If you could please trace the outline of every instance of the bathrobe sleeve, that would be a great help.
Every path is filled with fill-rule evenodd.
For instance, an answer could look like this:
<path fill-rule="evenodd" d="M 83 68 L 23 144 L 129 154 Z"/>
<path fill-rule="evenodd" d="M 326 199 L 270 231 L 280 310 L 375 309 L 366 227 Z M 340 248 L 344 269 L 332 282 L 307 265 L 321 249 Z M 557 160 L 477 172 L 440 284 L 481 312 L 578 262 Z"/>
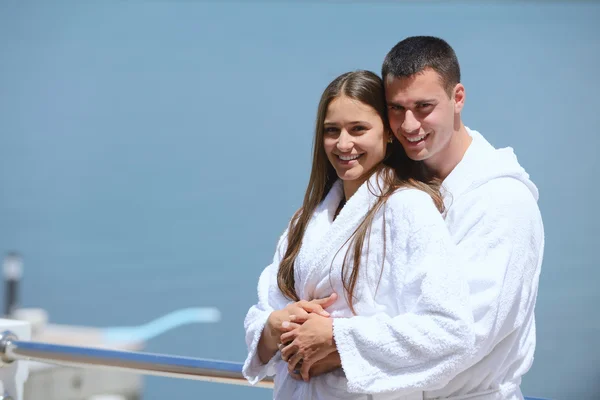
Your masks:
<path fill-rule="evenodd" d="M 348 391 L 360 393 L 377 393 L 393 391 L 399 394 L 441 388 L 464 368 L 473 348 L 474 338 L 472 316 L 469 306 L 467 282 L 462 273 L 455 246 L 443 219 L 428 195 L 421 191 L 406 189 L 395 194 L 387 201 L 385 213 L 391 241 L 390 255 L 392 290 L 385 294 L 401 313 L 394 317 L 381 313 L 370 316 L 358 316 L 334 319 L 334 337 L 348 383 Z"/>
<path fill-rule="evenodd" d="M 528 322 L 532 321 L 543 255 L 544 235 L 542 220 L 537 203 L 525 185 L 514 179 L 504 178 L 488 182 L 477 190 L 462 196 L 450 210 L 447 220 L 460 252 L 466 260 L 465 269 L 469 281 L 476 336 L 475 353 L 469 364 L 474 365 L 488 355 L 497 344 Z M 518 343 L 517 357 L 523 357 L 535 347 L 535 335 L 527 335 L 527 342 Z"/>
<path fill-rule="evenodd" d="M 274 367 L 277 361 L 281 359 L 279 351 L 276 353 L 267 364 L 263 364 L 260 360 L 258 354 L 258 344 L 269 315 L 274 311 L 285 307 L 291 301 L 283 296 L 278 288 L 277 279 L 277 275 L 280 263 L 285 253 L 287 246 L 287 230 L 281 237 L 271 264 L 264 269 L 260 276 L 257 289 L 258 293 L 258 303 L 252 306 L 247 313 L 244 323 L 246 344 L 248 348 L 248 355 L 245 361 L 242 372 L 245 377 L 251 384 L 255 384 L 267 376 L 271 376 L 275 374 Z"/>

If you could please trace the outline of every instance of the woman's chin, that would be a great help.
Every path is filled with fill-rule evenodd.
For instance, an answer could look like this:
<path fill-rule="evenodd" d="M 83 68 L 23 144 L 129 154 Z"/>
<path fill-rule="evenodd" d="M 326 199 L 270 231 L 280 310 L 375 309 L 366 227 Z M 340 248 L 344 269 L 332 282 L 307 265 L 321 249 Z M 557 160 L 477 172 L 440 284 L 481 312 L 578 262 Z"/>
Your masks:
<path fill-rule="evenodd" d="M 349 182 L 356 180 L 359 178 L 359 175 L 355 174 L 347 174 L 349 173 L 342 174 L 338 173 L 338 176 L 342 181 Z"/>
<path fill-rule="evenodd" d="M 337 170 L 337 174 L 339 178 L 340 179 L 346 182 L 356 181 L 358 180 L 362 181 L 365 180 L 365 176 L 366 172 L 361 168 L 360 170 Z"/>

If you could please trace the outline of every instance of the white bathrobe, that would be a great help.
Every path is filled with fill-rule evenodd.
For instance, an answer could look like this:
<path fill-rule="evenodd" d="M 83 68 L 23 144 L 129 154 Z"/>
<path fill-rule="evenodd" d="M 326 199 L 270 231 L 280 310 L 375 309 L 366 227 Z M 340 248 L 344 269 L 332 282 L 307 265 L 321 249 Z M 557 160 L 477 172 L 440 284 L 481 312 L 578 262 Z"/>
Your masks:
<path fill-rule="evenodd" d="M 343 195 L 341 181 L 337 182 L 315 212 L 306 231 L 301 249 L 295 264 L 295 289 L 301 299 L 309 300 L 326 297 L 334 291 L 341 296 L 328 310 L 334 320 L 333 332 L 344 369 L 312 378 L 308 382 L 296 381 L 288 375 L 287 366 L 278 353 L 264 366 L 257 356 L 257 346 L 269 314 L 288 305 L 291 301 L 283 297 L 277 286 L 277 270 L 287 244 L 287 234 L 282 235 L 272 264 L 263 271 L 258 283 L 258 303 L 249 310 L 245 320 L 246 340 L 250 352 L 242 370 L 252 384 L 269 375 L 275 374 L 275 399 L 421 399 L 423 389 L 437 389 L 445 386 L 452 377 L 465 368 L 473 347 L 472 315 L 468 302 L 468 286 L 462 274 L 458 254 L 442 217 L 427 194 L 416 189 L 402 189 L 393 194 L 372 222 L 369 245 L 364 247 L 356 293 L 355 309 L 358 316 L 353 316 L 345 300 L 341 277 L 342 261 L 349 245 L 344 244 L 378 198 L 370 191 L 378 191 L 377 177 L 373 175 L 349 200 L 334 222 L 333 215 Z"/>
<path fill-rule="evenodd" d="M 523 398 L 519 387 L 522 377 L 532 364 L 536 341 L 535 332 L 534 309 L 543 254 L 544 234 L 541 215 L 537 205 L 538 191 L 510 148 L 494 149 L 478 132 L 467 129 L 473 140 L 464 157 L 443 183 L 447 210 L 446 223 L 465 263 L 465 272 L 469 281 L 471 302 L 476 330 L 476 340 L 470 367 L 456 377 L 443 389 L 424 392 L 424 399 L 444 398 L 478 400 L 519 400 Z"/>

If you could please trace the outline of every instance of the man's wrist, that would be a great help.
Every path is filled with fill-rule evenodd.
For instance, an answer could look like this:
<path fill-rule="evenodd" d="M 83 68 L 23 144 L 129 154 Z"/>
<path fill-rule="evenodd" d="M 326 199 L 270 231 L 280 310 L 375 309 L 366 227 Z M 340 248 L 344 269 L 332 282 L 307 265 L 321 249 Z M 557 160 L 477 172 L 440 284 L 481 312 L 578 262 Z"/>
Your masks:
<path fill-rule="evenodd" d="M 329 354 L 330 354 L 337 351 L 337 345 L 335 340 L 334 331 L 333 319 L 331 319 L 330 322 L 331 334 L 331 338 L 330 349 Z"/>

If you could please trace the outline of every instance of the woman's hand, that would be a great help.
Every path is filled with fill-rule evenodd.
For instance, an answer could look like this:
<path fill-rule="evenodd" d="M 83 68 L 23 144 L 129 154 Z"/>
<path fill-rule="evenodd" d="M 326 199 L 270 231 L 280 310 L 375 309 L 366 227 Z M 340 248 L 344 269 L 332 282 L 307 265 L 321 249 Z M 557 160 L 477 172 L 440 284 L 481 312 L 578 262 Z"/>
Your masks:
<path fill-rule="evenodd" d="M 288 369 L 291 375 L 298 371 L 304 381 L 309 381 L 309 370 L 314 363 L 326 357 L 337 350 L 333 337 L 333 320 L 313 313 L 308 315 L 306 319 L 299 324 L 294 322 L 283 322 L 282 328 L 288 331 L 281 335 L 280 339 L 284 346 L 281 350 L 282 359 L 288 362 Z"/>
<path fill-rule="evenodd" d="M 288 330 L 282 330 L 282 323 L 286 321 L 296 321 L 305 320 L 308 316 L 309 313 L 313 313 L 318 314 L 324 317 L 329 317 L 329 313 L 323 309 L 323 306 L 319 303 L 330 298 L 315 300 L 309 302 L 304 300 L 293 303 L 290 304 L 283 309 L 272 312 L 268 318 L 267 325 L 273 335 L 277 336 L 277 341 L 279 341 L 279 336 Z"/>

